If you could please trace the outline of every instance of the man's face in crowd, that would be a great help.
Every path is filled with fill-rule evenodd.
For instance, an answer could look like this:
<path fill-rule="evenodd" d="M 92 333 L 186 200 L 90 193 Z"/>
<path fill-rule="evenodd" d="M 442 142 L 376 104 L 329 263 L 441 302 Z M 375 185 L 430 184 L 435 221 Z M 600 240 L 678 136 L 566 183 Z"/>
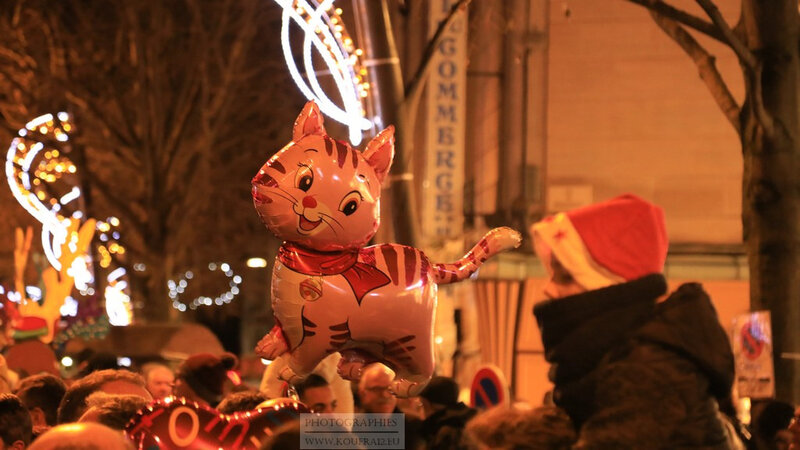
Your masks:
<path fill-rule="evenodd" d="M 308 388 L 303 392 L 300 400 L 310 408 L 312 412 L 319 413 L 336 413 L 337 401 L 334 397 L 332 389 L 328 386 L 321 386 Z"/>
<path fill-rule="evenodd" d="M 146 385 L 147 389 L 152 395 L 155 398 L 163 398 L 172 394 L 174 379 L 174 375 L 168 368 L 162 367 L 158 367 L 149 372 Z"/>
<path fill-rule="evenodd" d="M 368 413 L 390 413 L 395 409 L 396 403 L 396 398 L 391 394 L 389 390 L 392 380 L 391 375 L 385 372 L 369 372 L 365 377 L 363 388 L 359 388 L 359 395 L 363 409 Z"/>
<path fill-rule="evenodd" d="M 555 299 L 569 296 L 581 293 L 587 291 L 573 277 L 552 253 L 550 255 L 550 267 L 552 272 L 550 278 L 544 288 L 544 295 L 549 299 Z"/>

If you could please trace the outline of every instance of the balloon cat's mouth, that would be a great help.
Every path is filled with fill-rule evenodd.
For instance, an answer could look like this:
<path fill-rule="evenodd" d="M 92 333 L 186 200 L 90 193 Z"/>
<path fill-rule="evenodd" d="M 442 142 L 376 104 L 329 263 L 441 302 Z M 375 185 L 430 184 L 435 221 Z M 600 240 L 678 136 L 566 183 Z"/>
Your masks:
<path fill-rule="evenodd" d="M 305 218 L 304 215 L 299 215 L 299 228 L 303 231 L 309 232 L 313 230 L 322 223 L 321 219 L 313 222 Z"/>

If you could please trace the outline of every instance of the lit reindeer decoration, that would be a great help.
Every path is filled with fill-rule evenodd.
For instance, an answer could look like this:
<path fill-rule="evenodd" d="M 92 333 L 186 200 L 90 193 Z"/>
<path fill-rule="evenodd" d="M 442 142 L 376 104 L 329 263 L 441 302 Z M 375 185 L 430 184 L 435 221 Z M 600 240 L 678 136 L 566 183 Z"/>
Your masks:
<path fill-rule="evenodd" d="M 37 337 L 45 343 L 50 343 L 53 339 L 57 322 L 61 315 L 60 308 L 73 289 L 74 279 L 71 274 L 73 264 L 77 258 L 86 254 L 94 234 L 96 222 L 92 218 L 79 227 L 79 222 L 75 219 L 70 219 L 67 229 L 67 239 L 61 244 L 59 261 L 62 265 L 59 271 L 50 266 L 42 271 L 42 280 L 45 288 L 43 298 L 41 302 L 27 298 L 24 280 L 24 275 L 29 255 L 32 238 L 32 230 L 29 226 L 25 233 L 19 228 L 16 229 L 14 258 L 15 270 L 15 287 L 21 296 L 19 303 L 16 307 L 16 313 L 12 313 L 12 326 L 17 337 Z"/>

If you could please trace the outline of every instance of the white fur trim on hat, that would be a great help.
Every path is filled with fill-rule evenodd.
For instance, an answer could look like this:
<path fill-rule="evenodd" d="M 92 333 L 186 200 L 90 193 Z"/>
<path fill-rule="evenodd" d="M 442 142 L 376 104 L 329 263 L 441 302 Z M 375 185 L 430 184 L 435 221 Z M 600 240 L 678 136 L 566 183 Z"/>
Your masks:
<path fill-rule="evenodd" d="M 594 261 L 583 241 L 566 214 L 560 213 L 532 225 L 531 230 L 535 251 L 552 275 L 551 261 L 549 255 L 552 253 L 579 284 L 587 290 L 592 290 L 625 282 L 624 278 L 611 272 Z"/>

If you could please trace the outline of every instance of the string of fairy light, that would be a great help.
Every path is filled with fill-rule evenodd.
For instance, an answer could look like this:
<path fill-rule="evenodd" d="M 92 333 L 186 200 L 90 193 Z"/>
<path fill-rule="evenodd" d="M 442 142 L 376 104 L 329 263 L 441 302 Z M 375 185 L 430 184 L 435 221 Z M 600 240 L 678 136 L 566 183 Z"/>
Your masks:
<path fill-rule="evenodd" d="M 45 114 L 33 119 L 18 131 L 9 148 L 6 160 L 6 175 L 11 192 L 22 207 L 42 224 L 41 238 L 43 251 L 48 261 L 54 269 L 61 270 L 60 255 L 61 245 L 65 242 L 70 218 L 80 220 L 86 215 L 79 205 L 80 189 L 63 178 L 69 174 L 75 175 L 78 169 L 60 148 L 53 148 L 53 143 L 66 143 L 73 128 L 69 114 L 63 111 L 55 115 Z M 131 323 L 132 311 L 124 268 L 115 268 L 109 273 L 104 294 L 106 309 L 111 324 L 122 326 Z M 110 217 L 104 220 L 98 220 L 96 226 L 102 242 L 96 247 L 100 256 L 99 265 L 104 268 L 111 268 L 112 254 L 123 255 L 126 249 L 119 243 L 119 218 Z M 94 277 L 89 268 L 92 262 L 90 254 L 77 257 L 67 272 L 74 278 L 75 287 L 84 295 L 94 295 Z M 61 309 L 63 315 L 73 316 L 77 314 L 78 301 L 67 296 Z M 28 286 L 25 291 L 34 301 L 38 301 L 37 288 Z M 23 293 L 9 293 L 9 299 L 22 301 Z M 60 195 L 56 194 L 59 190 L 67 192 Z"/>
<path fill-rule="evenodd" d="M 220 272 L 228 278 L 228 289 L 214 298 L 202 295 L 195 297 L 189 304 L 185 303 L 181 300 L 181 296 L 187 289 L 195 276 L 194 271 L 187 271 L 177 280 L 168 280 L 169 296 L 172 300 L 172 307 L 180 312 L 184 312 L 188 309 L 194 310 L 199 307 L 216 305 L 219 306 L 230 303 L 237 295 L 241 291 L 239 287 L 242 282 L 242 277 L 234 273 L 231 267 L 228 263 L 217 263 L 213 262 L 208 264 L 207 269 L 210 272 Z"/>
<path fill-rule="evenodd" d="M 363 59 L 364 51 L 356 47 L 353 40 L 348 34 L 341 16 L 342 12 L 341 8 L 335 8 L 333 0 L 325 0 L 320 2 L 313 0 L 274 0 L 283 8 L 281 36 L 281 44 L 288 70 L 295 83 L 306 98 L 315 101 L 323 113 L 348 127 L 350 140 L 355 146 L 362 141 L 362 131 L 370 129 L 373 125 L 365 116 L 362 100 L 369 95 L 370 84 L 367 78 L 367 72 Z M 297 66 L 291 45 L 290 32 L 292 23 L 298 26 L 303 35 L 302 56 L 304 75 Z M 338 91 L 343 106 L 337 105 L 324 91 L 317 78 L 320 73 L 330 75 Z M 312 47 L 321 58 L 328 70 L 320 71 L 315 68 Z"/>

